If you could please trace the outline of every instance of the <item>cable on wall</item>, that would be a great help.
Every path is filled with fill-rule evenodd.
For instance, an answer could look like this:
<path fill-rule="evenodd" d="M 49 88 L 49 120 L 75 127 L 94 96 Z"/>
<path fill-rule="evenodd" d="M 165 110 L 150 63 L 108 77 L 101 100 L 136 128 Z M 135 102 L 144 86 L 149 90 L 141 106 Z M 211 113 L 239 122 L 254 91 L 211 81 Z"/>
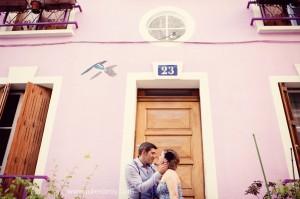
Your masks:
<path fill-rule="evenodd" d="M 199 45 L 227 45 L 248 44 L 257 43 L 278 44 L 291 44 L 300 43 L 300 40 L 254 40 L 234 41 L 220 41 L 216 42 L 206 41 L 184 41 L 186 42 L 178 41 L 173 41 L 169 42 L 163 41 L 90 41 L 86 40 L 88 41 L 70 41 L 62 42 L 42 43 L 36 43 L 20 44 L 22 43 L 16 44 L 0 44 L 1 49 L 2 48 L 13 47 L 27 47 L 48 46 L 58 45 L 77 44 L 101 44 L 105 45 L 110 44 L 140 44 L 161 43 L 176 43 L 180 44 Z"/>

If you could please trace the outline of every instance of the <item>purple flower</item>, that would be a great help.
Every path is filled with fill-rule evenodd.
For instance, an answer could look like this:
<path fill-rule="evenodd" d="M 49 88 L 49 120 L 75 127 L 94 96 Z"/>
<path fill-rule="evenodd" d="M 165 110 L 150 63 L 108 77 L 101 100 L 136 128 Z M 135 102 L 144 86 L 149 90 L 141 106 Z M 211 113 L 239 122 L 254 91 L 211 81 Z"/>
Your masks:
<path fill-rule="evenodd" d="M 290 183 L 296 182 L 298 180 L 290 179 L 284 179 L 282 182 L 283 185 Z"/>

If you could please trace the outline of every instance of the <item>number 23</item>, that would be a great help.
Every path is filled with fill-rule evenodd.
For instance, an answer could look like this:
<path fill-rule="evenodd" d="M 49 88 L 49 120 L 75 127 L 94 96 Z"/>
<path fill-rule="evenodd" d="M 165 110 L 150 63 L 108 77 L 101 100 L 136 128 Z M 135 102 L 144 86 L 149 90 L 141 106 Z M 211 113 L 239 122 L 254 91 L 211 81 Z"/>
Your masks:
<path fill-rule="evenodd" d="M 173 66 L 163 66 L 162 68 L 161 66 L 162 74 L 163 75 L 173 75 L 175 73 L 174 68 Z"/>

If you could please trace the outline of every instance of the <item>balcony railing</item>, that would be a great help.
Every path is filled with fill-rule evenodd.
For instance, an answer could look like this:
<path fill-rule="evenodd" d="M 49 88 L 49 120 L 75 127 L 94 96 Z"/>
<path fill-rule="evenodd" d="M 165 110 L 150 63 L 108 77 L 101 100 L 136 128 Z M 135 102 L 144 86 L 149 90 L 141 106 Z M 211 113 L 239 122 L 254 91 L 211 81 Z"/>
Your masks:
<path fill-rule="evenodd" d="M 70 12 L 74 9 L 78 9 L 82 12 L 81 6 L 74 0 L 26 0 L 0 0 L 0 19 L 2 19 L 0 23 L 0 27 L 11 27 L 8 29 L 12 31 L 31 30 L 36 30 L 59 29 L 66 29 L 68 25 L 74 25 L 77 29 L 79 24 L 75 21 L 70 20 Z"/>
<path fill-rule="evenodd" d="M 262 17 L 252 17 L 250 25 L 252 25 L 256 21 L 263 21 L 264 25 L 267 26 L 296 26 L 300 25 L 300 0 L 255 0 L 257 1 L 250 0 L 249 2 L 248 0 L 247 8 L 249 8 L 251 4 L 254 4 L 258 6 L 260 10 L 261 16 Z"/>

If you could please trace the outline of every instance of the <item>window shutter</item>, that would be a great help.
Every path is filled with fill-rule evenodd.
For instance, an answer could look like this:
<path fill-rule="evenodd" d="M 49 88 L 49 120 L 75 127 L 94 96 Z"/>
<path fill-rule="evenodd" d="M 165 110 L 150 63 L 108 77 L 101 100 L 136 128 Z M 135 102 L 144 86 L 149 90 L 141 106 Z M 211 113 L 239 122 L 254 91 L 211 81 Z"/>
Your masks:
<path fill-rule="evenodd" d="M 0 119 L 2 116 L 3 112 L 7 98 L 9 93 L 10 85 L 8 84 L 4 85 L 1 85 L 0 88 Z"/>
<path fill-rule="evenodd" d="M 51 95 L 51 90 L 31 83 L 27 83 L 20 115 L 18 119 L 14 136 L 10 152 L 9 153 L 7 163 L 5 167 L 5 174 L 18 175 L 34 175 L 41 143 L 48 109 Z"/>
<path fill-rule="evenodd" d="M 285 112 L 287 122 L 289 130 L 292 143 L 295 156 L 298 170 L 299 172 L 300 165 L 299 167 L 300 161 L 300 155 L 299 140 L 297 134 L 296 126 L 296 122 L 293 116 L 291 104 L 289 96 L 287 90 L 288 92 L 287 87 L 285 84 L 286 83 L 279 83 L 279 87 L 283 104 Z"/>

